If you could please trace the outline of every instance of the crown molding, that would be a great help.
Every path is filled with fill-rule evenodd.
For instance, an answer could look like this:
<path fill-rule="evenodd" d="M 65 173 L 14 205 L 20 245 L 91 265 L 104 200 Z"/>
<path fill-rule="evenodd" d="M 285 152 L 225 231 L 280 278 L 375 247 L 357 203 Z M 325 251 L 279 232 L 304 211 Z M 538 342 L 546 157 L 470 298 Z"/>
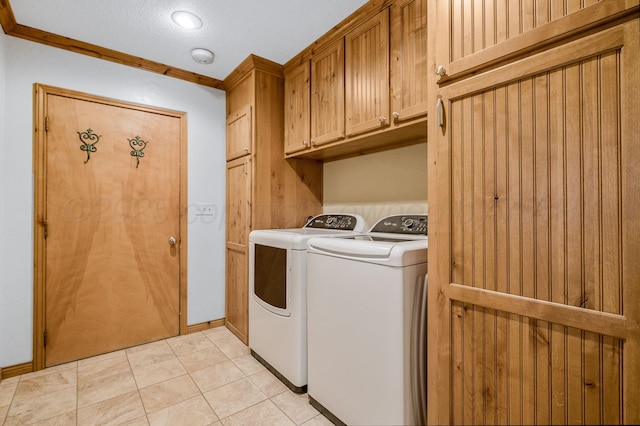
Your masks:
<path fill-rule="evenodd" d="M 99 46 L 55 34 L 19 24 L 16 20 L 8 0 L 0 0 L 0 24 L 7 35 L 38 43 L 113 62 L 197 84 L 218 89 L 225 90 L 223 81 L 207 76 L 142 58 Z"/>

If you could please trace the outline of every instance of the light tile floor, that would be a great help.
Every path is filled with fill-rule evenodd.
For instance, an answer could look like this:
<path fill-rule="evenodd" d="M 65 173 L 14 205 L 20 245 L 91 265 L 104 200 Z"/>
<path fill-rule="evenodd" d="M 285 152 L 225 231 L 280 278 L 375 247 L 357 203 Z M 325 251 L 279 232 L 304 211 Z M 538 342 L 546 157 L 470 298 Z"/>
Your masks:
<path fill-rule="evenodd" d="M 327 426 L 332 424 L 308 403 L 307 394 L 299 395 L 292 392 L 250 355 L 249 349 L 223 326 L 205 331 L 160 341 L 57 366 L 4 380 L 0 384 L 0 425 L 190 425 L 288 425 Z"/>

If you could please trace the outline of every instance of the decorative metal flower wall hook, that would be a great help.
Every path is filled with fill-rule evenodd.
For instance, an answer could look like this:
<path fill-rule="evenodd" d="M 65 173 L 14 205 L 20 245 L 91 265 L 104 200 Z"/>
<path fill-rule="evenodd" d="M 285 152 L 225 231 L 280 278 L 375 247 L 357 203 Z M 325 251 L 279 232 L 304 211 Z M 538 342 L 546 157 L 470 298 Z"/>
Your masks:
<path fill-rule="evenodd" d="M 143 150 L 147 147 L 147 142 L 143 140 L 138 136 L 133 139 L 128 139 L 130 147 L 133 149 L 130 154 L 135 157 L 137 161 L 136 168 L 139 166 L 140 158 L 144 157 L 144 153 Z"/>
<path fill-rule="evenodd" d="M 102 136 L 94 134 L 92 129 L 90 128 L 83 132 L 77 132 L 82 143 L 84 144 L 80 146 L 81 151 L 87 151 L 87 159 L 84 163 L 86 164 L 90 159 L 90 154 L 97 151 L 96 145 Z"/>

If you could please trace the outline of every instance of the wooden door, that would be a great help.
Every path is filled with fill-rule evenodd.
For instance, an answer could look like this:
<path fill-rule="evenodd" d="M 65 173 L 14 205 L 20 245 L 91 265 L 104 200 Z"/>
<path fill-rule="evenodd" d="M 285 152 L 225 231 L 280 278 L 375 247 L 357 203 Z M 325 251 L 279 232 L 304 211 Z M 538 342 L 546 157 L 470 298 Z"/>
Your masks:
<path fill-rule="evenodd" d="M 250 104 L 231 113 L 227 118 L 226 128 L 227 130 L 227 161 L 252 153 L 252 110 Z"/>
<path fill-rule="evenodd" d="M 251 228 L 251 187 L 252 165 L 250 156 L 246 156 L 227 163 L 227 236 L 226 277 L 227 281 L 226 306 L 226 326 L 246 344 L 248 343 L 248 239 Z"/>
<path fill-rule="evenodd" d="M 424 117 L 427 113 L 427 0 L 400 0 L 391 5 L 391 61 L 390 66 L 391 92 L 391 103 L 392 119 L 394 123 L 402 122 L 419 117 Z"/>
<path fill-rule="evenodd" d="M 435 65 L 442 65 L 447 74 L 438 82 L 432 105 L 439 99 L 443 108 L 430 110 L 429 151 L 430 161 L 428 414 L 430 423 L 527 424 L 636 424 L 640 419 L 640 277 L 640 222 L 636 211 L 640 201 L 640 152 L 638 119 L 633 115 L 640 107 L 638 21 L 604 26 L 597 32 L 593 27 L 608 14 L 620 14 L 625 2 L 605 2 L 571 9 L 538 10 L 530 3 L 488 2 L 475 9 L 463 1 L 437 3 L 436 34 L 451 34 L 437 41 Z M 538 47 L 547 43 L 550 34 L 573 34 L 544 51 Z M 577 37 L 573 31 L 591 25 L 592 30 Z M 637 6 L 628 16 L 637 16 Z"/>
<path fill-rule="evenodd" d="M 284 155 L 291 154 L 310 148 L 310 133 L 310 65 L 307 60 L 285 74 L 284 83 L 284 101 L 285 105 L 284 114 Z"/>
<path fill-rule="evenodd" d="M 44 169 L 45 189 L 44 231 L 45 257 L 45 366 L 50 366 L 176 335 L 179 331 L 180 251 L 180 171 L 182 126 L 180 117 L 95 99 L 78 98 L 72 95 L 48 93 L 45 100 L 46 132 Z"/>
<path fill-rule="evenodd" d="M 311 142 L 314 147 L 342 139 L 345 137 L 344 128 L 344 40 L 340 38 L 313 56 L 311 60 Z"/>
<path fill-rule="evenodd" d="M 345 37 L 345 102 L 346 130 L 347 136 L 351 136 L 385 127 L 390 124 L 389 109 L 389 9 L 384 10 L 349 33 Z"/>

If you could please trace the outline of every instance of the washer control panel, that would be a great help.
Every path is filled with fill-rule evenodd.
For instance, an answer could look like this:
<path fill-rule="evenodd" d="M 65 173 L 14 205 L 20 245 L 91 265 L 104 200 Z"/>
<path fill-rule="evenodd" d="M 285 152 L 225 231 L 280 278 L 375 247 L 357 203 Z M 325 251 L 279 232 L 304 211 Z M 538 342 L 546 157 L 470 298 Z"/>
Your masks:
<path fill-rule="evenodd" d="M 372 232 L 402 234 L 427 235 L 427 215 L 396 215 L 387 217 L 377 222 L 371 230 Z"/>
<path fill-rule="evenodd" d="M 338 230 L 352 231 L 356 229 L 359 220 L 356 216 L 337 214 L 324 214 L 313 217 L 304 227 L 307 228 L 333 229 Z"/>

